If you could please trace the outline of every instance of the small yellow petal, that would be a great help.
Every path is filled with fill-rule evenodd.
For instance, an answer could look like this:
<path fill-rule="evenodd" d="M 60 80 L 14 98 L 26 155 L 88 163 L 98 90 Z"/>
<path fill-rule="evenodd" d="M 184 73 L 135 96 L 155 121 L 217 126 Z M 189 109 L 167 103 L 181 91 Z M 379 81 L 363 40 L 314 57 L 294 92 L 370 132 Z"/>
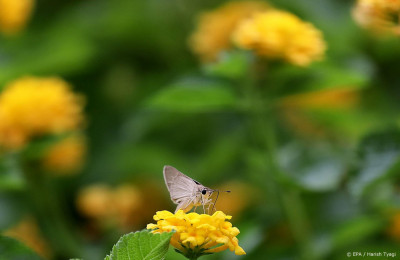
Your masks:
<path fill-rule="evenodd" d="M 160 211 L 156 212 L 156 215 L 154 216 L 154 220 L 158 221 L 157 220 L 165 219 L 169 218 L 174 217 L 174 213 L 173 215 L 171 212 L 164 210 L 165 211 Z"/>
<path fill-rule="evenodd" d="M 148 224 L 146 228 L 149 229 L 153 229 L 158 228 L 158 225 L 154 224 Z"/>
<path fill-rule="evenodd" d="M 202 224 L 198 226 L 195 228 L 200 229 L 206 229 L 211 231 L 216 230 L 216 227 L 213 226 L 209 224 Z"/>
<path fill-rule="evenodd" d="M 223 251 L 227 249 L 228 249 L 228 245 L 223 245 L 216 247 L 205 251 L 205 252 L 210 253 L 215 253 Z"/>
<path fill-rule="evenodd" d="M 235 254 L 238 255 L 245 255 L 246 253 L 240 246 L 236 246 L 235 249 Z"/>

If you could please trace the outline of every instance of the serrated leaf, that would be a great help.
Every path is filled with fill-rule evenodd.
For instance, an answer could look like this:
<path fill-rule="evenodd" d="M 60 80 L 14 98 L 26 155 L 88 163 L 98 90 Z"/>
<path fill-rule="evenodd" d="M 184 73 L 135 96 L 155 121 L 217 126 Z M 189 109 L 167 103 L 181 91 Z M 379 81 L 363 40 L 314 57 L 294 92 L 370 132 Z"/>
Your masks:
<path fill-rule="evenodd" d="M 232 89 L 229 87 L 217 82 L 204 81 L 200 80 L 192 80 L 188 81 L 182 82 L 170 86 L 157 93 L 147 102 L 146 107 L 160 109 L 176 112 L 206 112 L 219 111 L 235 107 L 237 101 Z"/>
<path fill-rule="evenodd" d="M 127 260 L 125 259 L 134 260 L 153 260 L 164 259 L 169 247 L 169 242 L 174 232 L 158 234 L 154 234 L 146 230 L 136 232 L 127 234 L 121 237 L 117 244 L 113 248 L 110 255 L 106 256 L 105 260 Z"/>
<path fill-rule="evenodd" d="M 0 237 L 0 260 L 7 260 L 11 259 L 16 260 L 22 260 L 26 259 L 35 260 L 41 260 L 42 258 L 40 257 L 29 248 L 19 241 L 9 237 L 1 236 Z"/>

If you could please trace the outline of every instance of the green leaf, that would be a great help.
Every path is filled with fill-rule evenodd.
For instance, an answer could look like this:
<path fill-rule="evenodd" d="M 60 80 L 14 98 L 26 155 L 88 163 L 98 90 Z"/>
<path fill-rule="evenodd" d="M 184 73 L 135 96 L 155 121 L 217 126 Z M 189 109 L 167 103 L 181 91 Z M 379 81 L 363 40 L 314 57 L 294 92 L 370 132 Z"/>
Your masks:
<path fill-rule="evenodd" d="M 393 131 L 387 131 L 370 135 L 365 138 L 360 145 L 359 150 L 360 163 L 358 169 L 349 183 L 349 187 L 351 194 L 357 198 L 359 198 L 365 193 L 367 189 L 371 188 L 377 184 L 395 175 L 400 169 L 400 130 L 395 130 Z"/>
<path fill-rule="evenodd" d="M 378 218 L 372 217 L 357 217 L 345 223 L 339 227 L 336 227 L 334 232 L 332 236 L 333 248 L 341 248 L 365 240 L 365 238 L 374 234 L 381 231 L 384 226 L 384 221 Z"/>
<path fill-rule="evenodd" d="M 203 68 L 203 69 L 207 75 L 214 76 L 224 77 L 230 79 L 236 79 L 240 78 L 244 76 L 246 72 L 250 62 L 250 55 L 244 52 L 235 50 L 237 51 L 226 52 L 222 53 L 219 60 L 214 63 L 207 63 Z"/>
<path fill-rule="evenodd" d="M 354 249 L 352 248 L 360 244 L 360 242 L 365 242 L 367 238 L 373 236 L 382 231 L 383 226 L 384 228 L 385 222 L 381 219 L 376 217 L 370 216 L 362 216 L 350 219 L 338 225 L 336 225 L 331 229 L 329 229 L 327 233 L 323 233 L 315 238 L 313 245 L 314 250 L 320 259 L 326 259 L 328 255 L 339 250 L 349 248 Z"/>
<path fill-rule="evenodd" d="M 113 248 L 110 255 L 106 256 L 105 260 L 123 260 L 127 259 L 132 260 L 149 260 L 164 259 L 169 247 L 169 242 L 174 232 L 167 233 L 157 234 L 152 233 L 146 230 L 136 232 L 127 234 L 121 237 L 117 244 Z"/>
<path fill-rule="evenodd" d="M 23 178 L 23 174 L 21 170 L 17 154 L 4 154 L 0 159 L 0 191 L 4 191 L 21 190 L 25 187 L 25 179 Z"/>
<path fill-rule="evenodd" d="M 301 187 L 306 190 L 319 192 L 333 190 L 339 186 L 345 172 L 345 163 L 343 158 L 331 151 L 331 148 L 327 146 L 317 146 L 311 147 L 309 146 L 306 148 L 297 143 L 293 143 L 282 148 L 279 153 L 279 161 L 282 168 L 289 178 L 296 182 Z"/>
<path fill-rule="evenodd" d="M 363 87 L 367 84 L 370 77 L 370 73 L 365 71 L 364 66 L 332 64 L 330 63 L 324 63 L 316 65 L 313 69 L 312 75 L 312 79 L 308 85 L 307 88 L 311 90 L 327 89 L 334 88 L 359 89 Z"/>
<path fill-rule="evenodd" d="M 64 134 L 54 135 L 49 135 L 40 137 L 33 140 L 24 148 L 21 154 L 24 160 L 38 160 L 42 159 L 44 155 L 48 152 L 50 148 L 70 135 L 72 133 L 62 133 Z"/>
<path fill-rule="evenodd" d="M 359 90 L 365 88 L 371 78 L 372 73 L 368 63 L 369 62 L 359 61 L 354 61 L 353 64 L 334 64 L 330 62 L 319 62 L 308 68 L 306 72 L 304 68 L 293 66 L 281 66 L 277 68 L 272 68 L 270 75 L 272 84 L 280 89 L 280 95 L 287 96 L 295 94 L 334 89 Z"/>
<path fill-rule="evenodd" d="M 225 110 L 230 108 L 234 108 L 237 102 L 233 89 L 218 82 L 213 82 L 201 80 L 191 80 L 178 83 L 170 86 L 155 94 L 147 103 L 147 107 L 177 112 L 209 112 Z"/>
<path fill-rule="evenodd" d="M 3 236 L 0 236 L 0 260 L 7 260 L 11 259 L 16 260 L 23 260 L 27 259 L 32 260 L 41 260 L 42 258 L 40 257 L 30 249 L 19 241 L 12 238 L 7 237 Z"/>

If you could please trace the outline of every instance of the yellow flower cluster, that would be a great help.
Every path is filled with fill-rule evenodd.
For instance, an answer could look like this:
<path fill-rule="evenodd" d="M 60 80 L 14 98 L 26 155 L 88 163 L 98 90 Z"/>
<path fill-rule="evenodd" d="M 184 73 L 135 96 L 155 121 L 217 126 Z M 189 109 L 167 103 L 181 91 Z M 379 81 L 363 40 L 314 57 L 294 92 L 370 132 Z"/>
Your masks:
<path fill-rule="evenodd" d="M 231 216 L 226 215 L 222 212 L 218 211 L 211 215 L 194 213 L 194 212 L 187 214 L 180 210 L 174 214 L 168 211 L 158 211 L 154 217 L 158 224 L 148 224 L 146 229 L 151 229 L 153 233 L 159 233 L 175 231 L 177 232 L 172 236 L 170 243 L 185 256 L 198 257 L 204 254 L 219 252 L 229 248 L 232 251 L 237 255 L 244 255 L 245 251 L 239 246 L 237 236 L 240 232 L 238 228 L 232 226 L 232 224 L 227 220 L 231 219 Z"/>
<path fill-rule="evenodd" d="M 300 66 L 305 66 L 309 64 L 314 60 L 318 60 L 322 58 L 326 48 L 321 32 L 311 24 L 304 22 L 294 15 L 287 12 L 276 10 L 272 10 L 261 13 L 255 14 L 252 18 L 242 22 L 234 33 L 233 38 L 238 47 L 255 51 L 260 55 L 270 58 L 275 58 L 283 59 L 293 64 Z"/>
<path fill-rule="evenodd" d="M 34 4 L 34 0 L 0 0 L 0 31 L 6 34 L 12 34 L 17 32 L 24 28 L 28 19 L 30 18 L 33 8 Z"/>
<path fill-rule="evenodd" d="M 204 13 L 200 17 L 197 30 L 193 33 L 189 41 L 190 46 L 194 53 L 198 54 L 203 61 L 213 61 L 221 51 L 231 48 L 231 36 L 238 23 L 244 19 L 249 17 L 256 12 L 263 11 L 269 9 L 268 5 L 262 2 L 252 1 L 239 1 L 237 2 L 230 2 L 223 6 L 213 11 Z"/>
<path fill-rule="evenodd" d="M 86 143 L 84 137 L 81 135 L 76 134 L 67 137 L 58 142 L 49 149 L 46 154 L 43 160 L 44 167 L 48 170 L 58 174 L 71 174 L 75 173 L 79 171 L 83 163 L 84 158 L 86 153 Z"/>
<path fill-rule="evenodd" d="M 358 0 L 354 9 L 353 10 L 353 16 L 357 23 L 364 27 L 375 31 L 376 32 L 392 32 L 400 35 L 400 30 L 398 20 L 400 13 L 400 0 Z"/>
<path fill-rule="evenodd" d="M 68 131 L 72 131 L 79 127 L 83 120 L 82 110 L 83 102 L 82 98 L 71 91 L 69 84 L 59 78 L 47 78 L 25 77 L 12 82 L 6 86 L 0 96 L 0 147 L 5 147 L 9 149 L 16 149 L 20 148 L 28 141 L 34 137 L 50 134 L 59 134 Z"/>

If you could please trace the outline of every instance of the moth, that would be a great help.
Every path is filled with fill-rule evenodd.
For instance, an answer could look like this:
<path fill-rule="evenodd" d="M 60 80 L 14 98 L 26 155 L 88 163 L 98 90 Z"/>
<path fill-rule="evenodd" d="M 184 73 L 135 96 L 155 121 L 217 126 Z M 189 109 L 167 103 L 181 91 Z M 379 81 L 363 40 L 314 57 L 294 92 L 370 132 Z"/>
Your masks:
<path fill-rule="evenodd" d="M 179 171 L 175 168 L 167 165 L 168 166 L 164 166 L 163 173 L 165 182 L 167 187 L 170 194 L 171 199 L 177 206 L 175 213 L 181 209 L 185 212 L 190 211 L 193 207 L 202 206 L 205 214 L 205 206 L 208 205 L 208 211 L 213 201 L 211 197 L 214 192 L 218 192 L 216 200 L 213 204 L 213 209 L 214 207 L 219 195 L 219 190 L 216 190 L 206 187 L 197 181 L 187 176 Z"/>

